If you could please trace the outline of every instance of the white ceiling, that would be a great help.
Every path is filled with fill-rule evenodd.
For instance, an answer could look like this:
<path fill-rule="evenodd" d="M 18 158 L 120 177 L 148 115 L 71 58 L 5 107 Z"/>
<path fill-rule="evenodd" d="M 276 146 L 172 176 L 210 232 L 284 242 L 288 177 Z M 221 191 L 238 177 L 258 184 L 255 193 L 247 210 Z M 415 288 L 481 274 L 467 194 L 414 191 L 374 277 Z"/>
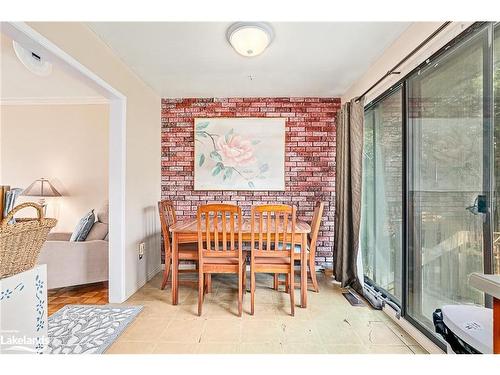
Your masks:
<path fill-rule="evenodd" d="M 0 46 L 0 99 L 2 104 L 49 104 L 66 103 L 77 104 L 98 103 L 105 102 L 104 98 L 81 80 L 71 74 L 54 63 L 51 75 L 45 76 L 39 76 L 29 71 L 19 60 L 15 54 L 12 44 L 12 39 L 8 36 L 4 34 L 0 34 L 1 39 Z"/>
<path fill-rule="evenodd" d="M 287 22 L 271 23 L 276 38 L 262 55 L 251 58 L 241 57 L 230 46 L 225 38 L 226 29 L 232 23 L 220 22 L 162 22 L 158 23 L 126 22 L 102 22 L 88 24 L 93 31 L 119 55 L 121 59 L 162 97 L 179 97 L 326 96 L 340 96 L 356 81 L 395 39 L 408 27 L 409 23 L 384 22 L 322 23 Z"/>

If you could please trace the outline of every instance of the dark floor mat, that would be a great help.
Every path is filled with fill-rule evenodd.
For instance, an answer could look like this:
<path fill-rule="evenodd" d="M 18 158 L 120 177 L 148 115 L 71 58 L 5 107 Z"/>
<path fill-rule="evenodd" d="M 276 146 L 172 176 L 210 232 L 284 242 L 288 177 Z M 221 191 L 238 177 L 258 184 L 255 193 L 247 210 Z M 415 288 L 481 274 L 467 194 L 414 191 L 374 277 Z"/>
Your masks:
<path fill-rule="evenodd" d="M 348 301 L 352 306 L 361 307 L 365 306 L 365 303 L 355 294 L 350 291 L 346 291 L 342 293 L 343 295 Z"/>

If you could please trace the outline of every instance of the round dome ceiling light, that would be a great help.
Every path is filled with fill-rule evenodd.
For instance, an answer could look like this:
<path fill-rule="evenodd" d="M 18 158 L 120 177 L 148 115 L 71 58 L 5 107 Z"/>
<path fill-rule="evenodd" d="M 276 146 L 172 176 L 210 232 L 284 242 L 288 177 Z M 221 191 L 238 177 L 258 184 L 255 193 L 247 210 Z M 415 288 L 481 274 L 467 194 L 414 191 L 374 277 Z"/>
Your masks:
<path fill-rule="evenodd" d="M 16 55 L 23 65 L 29 70 L 33 73 L 40 76 L 47 76 L 51 74 L 52 70 L 52 64 L 44 59 L 36 53 L 25 48 L 22 45 L 15 41 L 13 41 L 13 47 Z"/>
<path fill-rule="evenodd" d="M 228 29 L 226 35 L 229 42 L 236 52 L 247 57 L 253 57 L 261 54 L 269 45 L 272 41 L 274 36 L 273 31 L 270 25 L 262 22 L 240 22 L 232 24 Z"/>

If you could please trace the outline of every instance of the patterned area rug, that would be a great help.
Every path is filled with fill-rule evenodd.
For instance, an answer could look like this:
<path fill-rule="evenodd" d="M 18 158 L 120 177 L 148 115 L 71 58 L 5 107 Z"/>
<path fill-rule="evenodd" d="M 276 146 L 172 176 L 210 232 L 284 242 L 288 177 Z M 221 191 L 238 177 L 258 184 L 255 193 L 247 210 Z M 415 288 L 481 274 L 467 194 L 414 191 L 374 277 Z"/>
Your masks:
<path fill-rule="evenodd" d="M 67 305 L 48 318 L 48 329 L 49 343 L 46 354 L 96 354 L 103 353 L 118 337 L 124 330 L 136 317 L 142 310 L 143 306 L 85 305 Z"/>

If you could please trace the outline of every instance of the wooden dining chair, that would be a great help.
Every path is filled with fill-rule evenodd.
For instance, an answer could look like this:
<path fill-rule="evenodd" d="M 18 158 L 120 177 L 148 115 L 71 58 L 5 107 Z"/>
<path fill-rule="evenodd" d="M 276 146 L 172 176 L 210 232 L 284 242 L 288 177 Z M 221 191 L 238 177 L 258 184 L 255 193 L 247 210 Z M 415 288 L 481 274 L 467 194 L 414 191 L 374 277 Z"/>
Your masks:
<path fill-rule="evenodd" d="M 308 271 L 308 275 L 311 279 L 312 285 L 315 292 L 319 292 L 319 286 L 317 280 L 315 269 L 316 246 L 324 208 L 325 202 L 317 202 L 313 214 L 311 224 L 311 232 L 308 239 L 307 255 Z M 278 291 L 278 286 L 284 284 L 288 284 L 279 281 L 278 274 L 274 274 L 274 289 Z M 296 260 L 300 263 L 300 245 L 295 245 Z"/>
<path fill-rule="evenodd" d="M 314 210 L 311 225 L 311 233 L 309 239 L 307 252 L 307 258 L 308 262 L 309 272 L 313 286 L 315 292 L 319 292 L 319 286 L 317 280 L 315 267 L 316 247 L 317 241 L 325 204 L 324 202 L 317 202 L 316 206 Z"/>
<path fill-rule="evenodd" d="M 207 288 L 205 281 L 205 277 L 210 277 L 211 274 L 222 273 L 233 273 L 238 274 L 238 315 L 242 317 L 243 295 L 245 290 L 246 280 L 246 251 L 243 250 L 242 235 L 242 217 L 241 208 L 235 205 L 225 204 L 207 204 L 199 207 L 197 213 L 198 245 L 199 272 L 198 291 L 198 315 L 201 316 L 204 296 Z"/>
<path fill-rule="evenodd" d="M 296 207 L 287 205 L 259 205 L 252 207 L 251 214 L 251 265 L 250 269 L 251 277 L 251 313 L 253 316 L 255 309 L 255 289 L 256 285 L 255 278 L 256 273 L 285 274 L 289 285 L 292 291 L 294 290 L 294 260 L 298 257 L 293 250 L 295 246 L 296 218 Z M 291 315 L 294 316 L 295 307 L 294 298 L 294 293 L 290 292 Z"/>
<path fill-rule="evenodd" d="M 170 231 L 170 227 L 177 222 L 177 220 L 174 206 L 172 201 L 168 200 L 163 200 L 158 202 L 158 206 L 163 239 L 165 254 L 165 267 L 161 288 L 163 290 L 167 284 L 171 273 L 172 261 L 172 251 Z M 179 260 L 188 260 L 198 262 L 198 255 L 197 242 L 192 243 L 182 244 L 178 245 Z M 195 270 L 180 270 L 179 273 L 192 272 L 197 272 L 197 266 Z"/>

